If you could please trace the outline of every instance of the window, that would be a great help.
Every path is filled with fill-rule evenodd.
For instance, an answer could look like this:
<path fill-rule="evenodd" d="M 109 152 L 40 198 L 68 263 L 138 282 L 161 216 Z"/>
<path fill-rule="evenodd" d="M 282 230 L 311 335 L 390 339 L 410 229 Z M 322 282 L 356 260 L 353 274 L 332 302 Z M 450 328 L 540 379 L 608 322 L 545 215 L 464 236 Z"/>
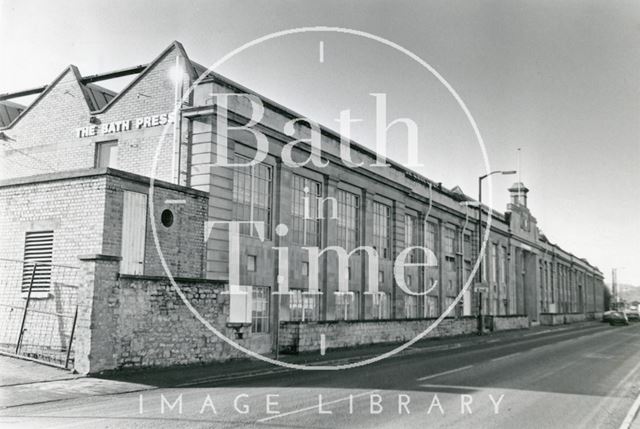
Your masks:
<path fill-rule="evenodd" d="M 448 311 L 446 310 L 452 305 L 455 300 L 455 297 L 454 297 L 449 296 L 445 298 L 444 307 L 444 311 Z M 446 317 L 454 317 L 455 315 L 455 309 L 452 309 L 451 311 L 447 313 Z"/>
<path fill-rule="evenodd" d="M 383 271 L 379 271 L 378 276 L 378 283 L 380 284 L 384 283 L 384 273 Z"/>
<path fill-rule="evenodd" d="M 446 271 L 450 273 L 455 273 L 456 271 L 456 264 L 455 257 L 453 256 L 445 256 L 445 263 Z"/>
<path fill-rule="evenodd" d="M 415 224 L 415 220 L 413 216 L 409 215 L 405 215 L 405 246 L 408 247 L 414 245 L 415 232 L 414 230 Z"/>
<path fill-rule="evenodd" d="M 269 287 L 254 286 L 252 289 L 252 326 L 251 331 L 255 333 L 264 333 L 269 332 Z"/>
<path fill-rule="evenodd" d="M 454 285 L 453 280 L 449 279 L 447 285 L 447 293 L 451 296 L 455 296 L 457 293 L 457 291 Z"/>
<path fill-rule="evenodd" d="M 445 254 L 449 255 L 453 255 L 457 252 L 456 239 L 456 230 L 451 227 L 446 227 L 444 233 L 444 248 Z"/>
<path fill-rule="evenodd" d="M 428 318 L 433 318 L 438 317 L 438 297 L 431 295 L 424 295 L 424 302 L 423 317 Z"/>
<path fill-rule="evenodd" d="M 390 233 L 391 229 L 390 216 L 391 210 L 389 206 L 375 202 L 373 204 L 373 233 L 374 247 L 377 251 L 380 257 L 384 259 L 392 259 L 391 250 L 391 246 Z"/>
<path fill-rule="evenodd" d="M 417 309 L 418 298 L 417 296 L 405 295 L 404 304 L 405 318 L 418 318 L 418 307 Z"/>
<path fill-rule="evenodd" d="M 29 292 L 30 285 L 32 292 L 48 292 L 51 282 L 53 239 L 53 231 L 48 231 L 40 231 L 26 232 L 25 237 L 23 273 L 22 274 L 22 292 Z"/>
<path fill-rule="evenodd" d="M 318 182 L 297 175 L 293 175 L 292 216 L 292 232 L 291 237 L 293 242 L 298 244 L 310 246 L 320 246 L 321 240 L 321 222 L 319 216 L 319 200 L 322 196 L 322 185 Z M 305 213 L 305 200 L 308 201 L 307 209 L 308 213 Z"/>
<path fill-rule="evenodd" d="M 338 320 L 353 320 L 358 319 L 358 313 L 359 293 L 355 292 L 341 293 L 337 292 L 335 295 L 336 308 L 335 317 Z"/>
<path fill-rule="evenodd" d="M 454 227 L 450 227 L 446 226 L 444 230 L 444 240 L 445 266 L 446 270 L 451 273 L 456 273 L 456 266 L 455 253 L 457 250 L 456 229 Z"/>
<path fill-rule="evenodd" d="M 161 221 L 162 225 L 168 228 L 172 226 L 174 221 L 174 216 L 172 211 L 168 209 L 166 209 L 162 211 L 161 216 Z"/>
<path fill-rule="evenodd" d="M 439 249 L 439 245 L 438 224 L 433 222 L 426 222 L 424 228 L 424 235 L 425 233 L 424 242 L 425 247 L 432 251 L 434 256 L 436 257 L 436 261 L 433 261 L 438 265 L 441 263 L 438 261 Z M 432 283 L 426 288 L 429 289 L 433 284 L 433 278 L 439 278 L 439 272 L 440 270 L 438 266 L 428 266 L 425 270 L 425 275 L 432 278 Z"/>
<path fill-rule="evenodd" d="M 234 166 L 233 198 L 234 206 L 234 221 L 246 221 L 263 222 L 265 227 L 265 238 L 270 239 L 271 221 L 272 168 L 270 166 L 261 164 L 245 167 Z M 255 228 L 248 224 L 240 224 L 240 233 L 246 235 L 254 236 L 256 232 Z M 245 164 L 251 161 L 249 159 L 239 155 L 235 155 L 234 160 L 234 164 Z"/>
<path fill-rule="evenodd" d="M 359 222 L 360 216 L 359 197 L 355 194 L 338 189 L 337 194 L 338 213 L 337 226 L 337 231 L 338 245 L 349 252 L 359 245 Z"/>
<path fill-rule="evenodd" d="M 289 294 L 290 320 L 295 321 L 313 321 L 318 319 L 318 299 L 319 295 L 308 294 L 299 289 L 292 289 Z"/>
<path fill-rule="evenodd" d="M 463 247 L 464 259 L 467 260 L 471 260 L 473 256 L 472 251 L 471 238 L 470 234 L 464 234 L 463 241 Z"/>
<path fill-rule="evenodd" d="M 507 256 L 507 251 L 505 246 L 501 246 L 500 248 L 499 261 L 500 266 L 499 267 L 499 271 L 500 283 L 502 284 L 506 284 L 506 278 Z"/>
<path fill-rule="evenodd" d="M 255 255 L 248 255 L 247 258 L 247 270 L 250 272 L 255 272 L 257 268 L 256 267 L 257 264 L 256 257 Z"/>
<path fill-rule="evenodd" d="M 425 237 L 425 246 L 433 252 L 436 256 L 438 255 L 437 228 L 437 224 L 431 222 L 427 222 L 426 226 Z"/>
<path fill-rule="evenodd" d="M 415 217 L 411 215 L 405 215 L 405 248 L 416 246 L 418 243 L 418 239 L 416 231 L 417 222 Z M 417 249 L 415 249 L 409 253 L 408 262 L 411 263 L 417 262 Z"/>
<path fill-rule="evenodd" d="M 493 282 L 497 282 L 498 278 L 497 279 L 498 259 L 498 248 L 497 244 L 493 243 L 491 245 L 491 255 L 490 276 L 490 280 Z"/>
<path fill-rule="evenodd" d="M 302 275 L 304 276 L 308 276 L 309 274 L 309 263 L 305 261 L 303 262 L 302 263 Z"/>
<path fill-rule="evenodd" d="M 97 168 L 103 168 L 108 167 L 113 168 L 117 168 L 118 166 L 117 160 L 118 156 L 118 143 L 116 139 L 111 141 L 99 142 L 96 145 L 96 159 L 95 163 Z"/>
<path fill-rule="evenodd" d="M 374 295 L 374 318 L 381 319 L 389 319 L 389 308 L 390 302 L 388 293 L 383 292 L 378 295 Z"/>

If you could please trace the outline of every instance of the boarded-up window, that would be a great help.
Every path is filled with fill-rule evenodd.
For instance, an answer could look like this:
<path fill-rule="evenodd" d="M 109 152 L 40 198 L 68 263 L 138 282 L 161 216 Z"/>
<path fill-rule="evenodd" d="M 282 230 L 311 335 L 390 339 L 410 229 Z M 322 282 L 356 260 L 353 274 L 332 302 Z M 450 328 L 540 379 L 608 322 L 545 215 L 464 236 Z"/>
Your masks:
<path fill-rule="evenodd" d="M 53 231 L 37 231 L 27 232 L 25 236 L 24 257 L 22 284 L 22 291 L 27 292 L 32 283 L 32 292 L 46 292 L 49 290 L 51 281 L 53 241 Z"/>

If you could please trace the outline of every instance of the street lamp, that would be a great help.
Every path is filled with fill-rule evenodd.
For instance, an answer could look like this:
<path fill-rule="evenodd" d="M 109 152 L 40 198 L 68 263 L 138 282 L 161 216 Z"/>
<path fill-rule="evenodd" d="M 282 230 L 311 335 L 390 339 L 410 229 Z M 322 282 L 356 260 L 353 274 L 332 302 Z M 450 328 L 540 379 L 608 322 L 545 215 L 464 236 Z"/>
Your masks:
<path fill-rule="evenodd" d="M 497 170 L 478 177 L 478 250 L 480 259 L 478 268 L 479 276 L 479 283 L 482 283 L 483 279 L 483 259 L 484 253 L 480 255 L 482 239 L 482 182 L 485 178 L 496 174 L 507 175 L 512 175 L 518 173 L 514 170 L 503 171 L 501 170 Z M 483 303 L 482 291 L 479 291 L 478 298 L 479 301 L 478 305 L 479 327 L 479 335 L 482 335 L 484 326 L 482 314 L 482 301 Z"/>

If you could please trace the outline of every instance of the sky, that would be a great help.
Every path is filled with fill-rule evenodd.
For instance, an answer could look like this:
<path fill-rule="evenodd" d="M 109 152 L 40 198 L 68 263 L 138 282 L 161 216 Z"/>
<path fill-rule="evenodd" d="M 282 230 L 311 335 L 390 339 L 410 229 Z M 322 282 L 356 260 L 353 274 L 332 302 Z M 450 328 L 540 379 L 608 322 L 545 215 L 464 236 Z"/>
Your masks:
<path fill-rule="evenodd" d="M 182 42 L 190 58 L 208 67 L 233 50 L 261 36 L 294 28 L 321 26 L 346 28 L 373 34 L 405 48 L 431 65 L 462 98 L 479 127 L 492 169 L 511 170 L 519 167 L 521 179 L 529 189 L 529 206 L 541 229 L 552 242 L 598 266 L 609 282 L 612 268 L 617 267 L 619 283 L 640 284 L 640 2 L 591 0 L 571 1 L 312 1 L 66 1 L 0 0 L 0 94 L 48 84 L 69 64 L 74 64 L 86 75 L 147 63 L 174 40 Z M 339 112 L 349 108 L 353 117 L 363 121 L 353 125 L 351 138 L 368 147 L 375 148 L 375 93 L 387 95 L 387 121 L 409 117 L 418 126 L 419 153 L 416 171 L 448 187 L 459 185 L 469 196 L 477 197 L 477 177 L 485 173 L 481 150 L 471 126 L 454 98 L 432 74 L 405 54 L 367 38 L 335 32 L 309 32 L 275 38 L 241 52 L 216 71 L 330 128 L 337 129 Z M 388 157 L 406 165 L 409 161 L 406 128 L 394 125 L 389 131 Z M 504 212 L 508 199 L 507 188 L 517 180 L 517 176 L 494 176 L 492 207 Z M 125 82 L 112 82 L 113 89 L 119 89 Z M 320 62 L 320 41 L 324 47 Z"/>

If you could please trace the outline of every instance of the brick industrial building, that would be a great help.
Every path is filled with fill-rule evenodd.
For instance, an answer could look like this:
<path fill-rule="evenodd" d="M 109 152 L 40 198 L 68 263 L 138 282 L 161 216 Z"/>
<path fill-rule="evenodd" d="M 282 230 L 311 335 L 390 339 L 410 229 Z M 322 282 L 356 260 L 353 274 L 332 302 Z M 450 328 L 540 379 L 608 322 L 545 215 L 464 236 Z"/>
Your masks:
<path fill-rule="evenodd" d="M 6 328 L 0 343 L 11 344 L 16 335 L 25 346 L 29 335 L 47 326 L 60 337 L 61 348 L 71 350 L 69 338 L 75 328 L 75 366 L 85 372 L 129 366 L 165 365 L 239 357 L 240 352 L 210 333 L 188 313 L 169 284 L 156 247 L 154 228 L 166 265 L 188 296 L 214 326 L 243 346 L 264 355 L 275 350 L 311 350 L 317 347 L 318 332 L 327 333 L 329 346 L 408 339 L 429 324 L 454 302 L 469 277 L 478 256 L 477 205 L 458 188 L 450 190 L 393 162 L 389 168 L 371 168 L 377 154 L 351 142 L 351 158 L 364 166 L 349 168 L 340 159 L 341 136 L 322 129 L 322 159 L 330 163 L 325 167 L 292 168 L 282 161 L 286 143 L 309 136 L 309 128 L 298 122 L 291 133 L 283 133 L 287 122 L 300 116 L 261 96 L 266 112 L 255 128 L 268 137 L 268 152 L 263 162 L 250 167 L 211 167 L 218 157 L 216 93 L 255 93 L 191 61 L 176 41 L 148 65 L 92 76 L 83 76 L 71 65 L 47 86 L 0 96 L 0 257 L 6 280 L 1 285 L 5 303 L 0 319 Z M 494 211 L 482 272 L 482 297 L 470 287 L 440 329 L 445 334 L 471 332 L 480 303 L 496 329 L 596 318 L 603 311 L 605 290 L 602 273 L 588 262 L 555 245 L 542 233 L 527 206 L 528 189 L 518 182 L 509 189 L 511 201 L 504 213 Z M 321 294 L 307 294 L 312 265 L 304 246 L 340 246 L 348 252 L 361 245 L 374 246 L 379 255 L 376 294 L 367 293 L 370 279 L 368 255 L 359 251 L 348 260 L 348 293 L 338 293 L 337 255 L 328 253 L 320 258 L 318 281 Z M 217 223 L 202 237 L 208 221 L 264 221 L 264 241 L 253 229 L 242 226 L 239 252 L 240 284 L 249 286 L 244 297 L 223 294 L 229 283 L 230 242 L 227 228 Z M 425 296 L 406 295 L 394 279 L 393 260 L 408 246 L 425 246 L 434 252 L 436 264 L 406 268 L 406 287 Z M 248 131 L 229 133 L 228 158 L 240 164 L 256 155 L 256 138 Z M 239 127 L 251 119 L 252 105 L 243 97 L 228 97 L 226 122 Z M 59 308 L 75 304 L 77 311 L 72 319 L 19 318 L 27 288 L 31 289 L 30 307 L 43 313 L 71 315 L 73 310 Z M 128 75 L 134 79 L 117 94 L 95 83 Z M 311 147 L 301 143 L 293 146 L 292 159 L 307 160 Z M 281 271 L 275 247 L 288 248 L 288 271 Z M 73 299 L 63 302 L 57 286 L 73 283 Z M 56 280 L 56 267 L 67 267 L 74 280 Z M 11 100 L 28 95 L 38 95 L 27 107 Z M 274 296 L 277 284 L 287 281 L 290 293 Z M 202 76 L 200 82 L 176 108 L 194 81 Z M 274 232 L 280 223 L 289 227 L 286 235 Z M 423 261 L 422 254 L 413 253 L 413 262 Z M 149 178 L 156 179 L 152 191 Z"/>

